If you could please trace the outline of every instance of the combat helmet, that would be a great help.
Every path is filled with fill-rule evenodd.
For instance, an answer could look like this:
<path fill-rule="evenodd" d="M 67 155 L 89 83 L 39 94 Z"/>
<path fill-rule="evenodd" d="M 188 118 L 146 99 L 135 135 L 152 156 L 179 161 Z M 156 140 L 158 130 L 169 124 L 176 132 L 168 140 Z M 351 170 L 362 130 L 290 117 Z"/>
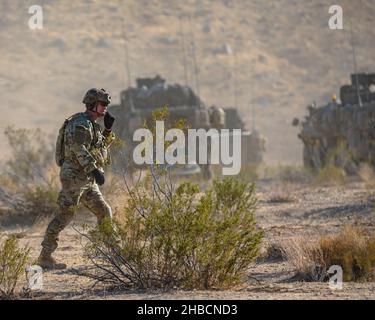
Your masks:
<path fill-rule="evenodd" d="M 91 88 L 93 89 L 88 90 L 85 95 L 82 102 L 85 104 L 87 108 L 91 109 L 95 107 L 99 101 L 107 105 L 111 103 L 111 97 L 108 92 L 104 89 L 103 88 L 99 89 L 95 88 Z"/>

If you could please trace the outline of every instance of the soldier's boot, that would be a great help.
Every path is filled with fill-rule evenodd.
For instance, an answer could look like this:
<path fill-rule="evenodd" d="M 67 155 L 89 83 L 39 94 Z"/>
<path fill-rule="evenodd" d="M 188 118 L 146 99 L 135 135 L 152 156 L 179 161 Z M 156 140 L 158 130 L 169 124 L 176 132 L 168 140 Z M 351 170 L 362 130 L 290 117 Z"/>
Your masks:
<path fill-rule="evenodd" d="M 74 211 L 74 207 L 70 206 L 71 207 L 61 207 L 59 212 L 56 216 L 50 223 L 47 228 L 42 244 L 42 250 L 36 264 L 47 270 L 50 269 L 65 269 L 67 266 L 63 263 L 57 263 L 55 259 L 52 256 L 52 254 L 56 249 L 58 245 L 58 238 L 59 234 L 69 223 L 73 217 Z"/>
<path fill-rule="evenodd" d="M 47 251 L 43 248 L 37 260 L 37 265 L 39 265 L 42 269 L 47 270 L 59 270 L 66 269 L 67 267 L 67 265 L 63 263 L 59 263 L 52 257 L 51 253 Z"/>

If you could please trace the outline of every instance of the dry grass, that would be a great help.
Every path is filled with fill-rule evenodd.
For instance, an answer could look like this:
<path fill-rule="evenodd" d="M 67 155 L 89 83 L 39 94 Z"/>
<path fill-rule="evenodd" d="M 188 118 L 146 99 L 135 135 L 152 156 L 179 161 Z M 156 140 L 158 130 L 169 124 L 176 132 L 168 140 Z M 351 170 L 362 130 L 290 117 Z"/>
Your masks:
<path fill-rule="evenodd" d="M 309 281 L 321 281 L 323 274 L 322 269 L 326 271 L 326 267 L 324 263 L 323 254 L 319 245 L 319 240 L 315 238 L 309 237 L 295 237 L 285 241 L 282 247 L 283 256 L 290 262 L 297 271 L 296 277 L 302 280 Z"/>
<path fill-rule="evenodd" d="M 289 203 L 294 202 L 297 200 L 296 199 L 293 192 L 295 188 L 292 183 L 286 183 L 283 182 L 275 184 L 275 185 L 271 190 L 269 194 L 268 201 L 271 203 Z"/>
<path fill-rule="evenodd" d="M 327 280 L 327 271 L 331 265 L 338 265 L 342 267 L 345 281 L 364 281 L 374 279 L 375 257 L 375 238 L 369 235 L 362 229 L 350 226 L 346 226 L 337 234 L 330 236 L 323 236 L 319 238 L 309 237 L 299 237 L 293 238 L 285 242 L 283 246 L 283 253 L 286 258 L 296 269 L 298 278 L 305 281 L 323 281 Z"/>
<path fill-rule="evenodd" d="M 291 184 L 295 184 L 310 183 L 312 180 L 312 174 L 310 170 L 302 166 L 294 165 L 282 165 L 272 166 L 260 165 L 257 172 L 260 179 L 270 179 L 279 181 L 282 183 Z"/>
<path fill-rule="evenodd" d="M 296 200 L 293 195 L 290 192 L 280 189 L 272 193 L 271 194 L 268 201 L 271 203 L 288 203 L 295 202 Z"/>
<path fill-rule="evenodd" d="M 330 164 L 328 164 L 320 170 L 316 176 L 314 178 L 314 184 L 317 185 L 342 185 L 346 183 L 347 179 L 346 173 L 345 173 L 344 169 L 335 166 Z"/>
<path fill-rule="evenodd" d="M 359 169 L 358 171 L 358 175 L 360 178 L 365 184 L 366 188 L 370 189 L 374 189 L 375 187 L 375 173 L 373 169 L 367 164 L 362 164 Z"/>
<path fill-rule="evenodd" d="M 282 245 L 278 242 L 274 240 L 269 240 L 265 245 L 260 252 L 260 253 L 257 259 L 259 261 L 280 261 L 285 259 Z"/>
<path fill-rule="evenodd" d="M 234 177 L 238 178 L 240 181 L 247 182 L 254 182 L 260 178 L 258 171 L 259 169 L 259 165 L 255 164 L 247 163 L 248 164 L 243 164 L 241 165 L 241 169 L 239 174 Z M 211 165 L 211 168 L 214 178 L 221 179 L 225 178 L 226 177 L 222 175 L 222 167 L 223 166 L 215 164 L 217 165 Z"/>
<path fill-rule="evenodd" d="M 324 258 L 328 266 L 329 265 L 339 264 L 343 268 L 344 274 L 344 280 L 348 281 L 365 280 L 372 280 L 374 276 L 375 258 L 375 238 L 372 236 L 368 236 L 366 232 L 363 229 L 351 227 L 345 227 L 342 232 L 336 236 L 324 237 L 321 240 L 320 245 L 324 254 Z"/>
<path fill-rule="evenodd" d="M 29 225 L 35 223 L 42 218 L 51 216 L 56 210 L 57 206 L 56 202 L 58 193 L 59 183 L 58 167 L 54 164 L 52 143 L 48 137 L 39 129 L 17 129 L 8 126 L 4 132 L 7 138 L 12 151 L 11 157 L 4 165 L 4 170 L 0 175 L 0 222 L 4 224 L 12 224 Z"/>

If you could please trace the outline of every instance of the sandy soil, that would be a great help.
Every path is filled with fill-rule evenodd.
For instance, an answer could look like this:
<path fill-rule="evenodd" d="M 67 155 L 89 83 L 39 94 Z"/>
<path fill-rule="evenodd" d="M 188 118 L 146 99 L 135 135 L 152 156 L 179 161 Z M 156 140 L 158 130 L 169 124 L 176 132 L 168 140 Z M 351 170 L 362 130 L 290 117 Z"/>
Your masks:
<path fill-rule="evenodd" d="M 145 291 L 107 292 L 102 288 L 90 289 L 90 280 L 72 274 L 73 270 L 82 267 L 85 263 L 82 257 L 82 249 L 76 233 L 71 226 L 62 233 L 59 249 L 55 252 L 57 259 L 67 262 L 69 269 L 62 271 L 53 271 L 44 273 L 44 288 L 41 293 L 35 294 L 35 298 L 50 299 L 325 299 L 375 299 L 375 283 L 345 283 L 342 290 L 331 291 L 327 283 L 293 281 L 292 277 L 295 273 L 292 266 L 288 262 L 277 260 L 258 261 L 250 267 L 248 281 L 242 286 L 232 290 L 192 291 L 175 290 L 167 291 Z M 314 235 L 336 233 L 345 223 L 360 225 L 372 232 L 375 230 L 375 218 L 373 209 L 374 191 L 369 189 L 362 183 L 352 182 L 344 186 L 336 187 L 313 187 L 305 185 L 278 185 L 268 182 L 261 182 L 258 186 L 259 207 L 256 214 L 259 224 L 266 232 L 265 242 L 275 242 L 279 243 L 290 237 L 309 234 Z M 31 245 L 33 258 L 38 255 L 39 247 L 45 226 L 22 229 L 25 235 L 20 241 Z M 291 202 L 277 203 L 273 201 L 280 188 L 286 189 L 291 195 Z M 86 214 L 78 215 L 72 225 L 85 221 L 93 222 L 92 218 Z M 20 232 L 19 228 L 5 230 L 5 233 Z"/>

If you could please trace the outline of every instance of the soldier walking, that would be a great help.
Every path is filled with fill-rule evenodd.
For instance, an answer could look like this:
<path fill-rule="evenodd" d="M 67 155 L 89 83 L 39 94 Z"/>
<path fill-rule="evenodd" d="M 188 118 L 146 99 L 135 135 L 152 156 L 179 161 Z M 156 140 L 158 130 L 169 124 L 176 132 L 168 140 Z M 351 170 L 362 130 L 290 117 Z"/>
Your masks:
<path fill-rule="evenodd" d="M 80 201 L 96 216 L 99 224 L 105 218 L 112 218 L 111 208 L 104 200 L 98 185 L 103 185 L 105 180 L 103 167 L 110 165 L 109 148 L 115 137 L 112 128 L 115 118 L 107 112 L 107 107 L 111 100 L 110 94 L 103 89 L 94 88 L 87 91 L 82 101 L 86 106 L 86 111 L 75 114 L 66 120 L 60 130 L 56 145 L 56 162 L 61 167 L 60 174 L 60 179 L 62 186 L 57 202 L 59 206 L 59 210 L 57 214 L 47 227 L 42 245 L 42 249 L 37 263 L 44 269 L 66 269 L 66 264 L 56 262 L 52 255 L 58 245 L 58 235 L 71 221 Z M 104 131 L 95 120 L 104 117 Z"/>

